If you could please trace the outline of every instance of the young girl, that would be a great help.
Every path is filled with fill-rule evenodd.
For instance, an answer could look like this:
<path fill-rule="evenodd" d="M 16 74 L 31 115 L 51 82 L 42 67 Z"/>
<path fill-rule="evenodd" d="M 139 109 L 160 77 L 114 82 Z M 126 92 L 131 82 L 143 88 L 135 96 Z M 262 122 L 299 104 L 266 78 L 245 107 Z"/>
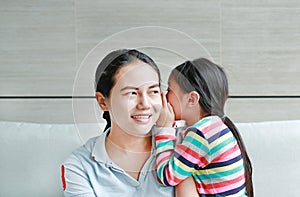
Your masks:
<path fill-rule="evenodd" d="M 158 178 L 162 184 L 169 186 L 176 186 L 191 175 L 194 179 L 197 191 L 200 196 L 253 196 L 252 173 L 251 163 L 248 156 L 240 135 L 236 127 L 224 113 L 224 106 L 228 96 L 228 85 L 227 78 L 222 68 L 206 59 L 201 58 L 193 61 L 188 61 L 176 67 L 171 73 L 169 79 L 167 98 L 163 97 L 163 109 L 157 124 L 158 128 L 155 139 L 156 143 L 157 169 Z M 186 121 L 187 127 L 183 142 L 175 146 L 175 129 L 167 129 L 158 127 L 170 127 L 174 120 L 182 119 Z"/>
<path fill-rule="evenodd" d="M 159 116 L 162 105 L 160 90 L 160 74 L 156 65 L 150 57 L 136 50 L 129 50 L 125 49 L 111 52 L 101 62 L 96 71 L 95 83 L 96 87 L 96 98 L 99 105 L 104 112 L 104 118 L 106 118 L 109 124 L 107 129 L 100 135 L 91 139 L 84 145 L 75 150 L 67 159 L 62 166 L 62 183 L 65 196 L 88 197 L 96 197 L 107 196 L 111 197 L 156 196 L 169 197 L 174 196 L 174 189 L 171 187 L 166 187 L 158 183 L 155 170 L 154 143 L 152 139 L 152 128 Z"/>

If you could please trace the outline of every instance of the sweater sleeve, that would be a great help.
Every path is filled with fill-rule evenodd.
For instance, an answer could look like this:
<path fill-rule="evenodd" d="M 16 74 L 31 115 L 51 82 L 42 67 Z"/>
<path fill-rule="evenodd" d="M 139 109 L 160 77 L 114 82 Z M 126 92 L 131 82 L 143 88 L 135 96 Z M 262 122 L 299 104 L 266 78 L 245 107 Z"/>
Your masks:
<path fill-rule="evenodd" d="M 189 128 L 187 131 L 182 143 L 175 145 L 176 138 L 175 133 L 165 128 L 158 128 L 156 134 L 155 138 L 156 146 L 156 167 L 158 180 L 164 185 L 169 186 L 175 186 L 188 177 L 191 176 L 194 170 L 205 167 L 209 162 L 209 146 L 208 142 L 204 136 L 201 131 L 196 128 Z"/>

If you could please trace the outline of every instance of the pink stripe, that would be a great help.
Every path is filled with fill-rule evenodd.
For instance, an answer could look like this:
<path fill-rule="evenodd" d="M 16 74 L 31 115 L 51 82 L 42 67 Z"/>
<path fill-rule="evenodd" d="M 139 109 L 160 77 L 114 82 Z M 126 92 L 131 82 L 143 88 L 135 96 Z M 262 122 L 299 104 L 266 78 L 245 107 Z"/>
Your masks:
<path fill-rule="evenodd" d="M 169 184 L 173 186 L 177 185 L 180 181 L 181 182 L 182 181 L 175 176 L 174 175 L 174 171 L 171 172 L 171 168 L 169 167 L 166 171 L 166 177 L 168 181 Z"/>
<path fill-rule="evenodd" d="M 209 162 L 206 158 L 206 157 L 202 155 L 190 148 L 186 146 L 182 145 L 177 145 L 176 149 L 175 151 L 179 154 L 185 158 L 189 161 L 202 167 L 204 167 L 209 164 Z"/>
<path fill-rule="evenodd" d="M 172 152 L 170 151 L 166 152 L 163 152 L 157 156 L 156 163 L 159 165 L 161 165 L 161 163 L 167 160 L 169 160 L 172 154 Z"/>
<path fill-rule="evenodd" d="M 225 192 L 239 187 L 246 182 L 243 180 L 242 180 L 238 182 L 237 183 L 228 185 L 224 187 L 220 188 L 206 189 L 206 190 L 202 188 L 197 186 L 197 188 L 198 192 L 206 194 L 212 194 Z"/>
<path fill-rule="evenodd" d="M 220 193 L 234 189 L 239 187 L 243 184 L 245 183 L 245 176 L 244 174 L 234 179 L 238 180 L 237 181 L 233 183 L 227 184 L 225 183 L 229 181 L 225 181 L 223 182 L 212 184 L 214 183 L 210 184 L 209 183 L 210 187 L 212 187 L 212 185 L 216 185 L 221 183 L 223 186 L 216 187 L 210 188 L 207 188 L 205 184 L 197 182 L 196 185 L 197 189 L 200 193 L 209 194 Z M 228 180 L 231 181 L 233 180 Z"/>
<path fill-rule="evenodd" d="M 214 129 L 219 126 L 223 124 L 223 122 L 219 121 L 218 122 L 211 124 L 206 127 L 202 129 L 202 133 L 205 134 L 213 129 Z"/>
<path fill-rule="evenodd" d="M 230 149 L 223 153 L 218 156 L 219 157 L 213 158 L 215 159 L 210 162 L 212 163 L 226 161 L 227 161 L 240 155 L 241 155 L 241 153 L 238 145 L 236 145 L 231 149 Z"/>
<path fill-rule="evenodd" d="M 234 184 L 227 185 L 221 188 L 217 188 L 219 189 L 217 190 L 222 192 L 231 190 L 235 188 L 237 188 L 244 184 L 245 183 L 245 179 L 241 179 L 243 180 L 239 180 L 239 181 L 234 183 Z M 244 176 L 243 174 L 242 176 Z"/>
<path fill-rule="evenodd" d="M 192 155 L 187 153 L 184 149 L 178 149 L 180 148 L 176 149 L 176 152 L 183 157 L 189 161 L 195 164 L 198 164 L 201 157 L 202 158 L 203 158 L 199 153 L 197 158 Z"/>

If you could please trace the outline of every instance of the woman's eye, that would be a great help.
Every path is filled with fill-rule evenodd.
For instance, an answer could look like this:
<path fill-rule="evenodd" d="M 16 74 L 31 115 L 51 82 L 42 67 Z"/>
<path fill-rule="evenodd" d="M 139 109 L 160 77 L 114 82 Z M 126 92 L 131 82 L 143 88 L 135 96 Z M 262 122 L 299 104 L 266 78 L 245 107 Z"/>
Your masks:
<path fill-rule="evenodd" d="M 135 91 L 131 92 L 128 92 L 127 95 L 134 96 L 132 95 L 137 95 L 137 92 L 133 92 Z"/>
<path fill-rule="evenodd" d="M 152 90 L 151 93 L 154 94 L 160 94 L 160 91 L 158 90 Z"/>

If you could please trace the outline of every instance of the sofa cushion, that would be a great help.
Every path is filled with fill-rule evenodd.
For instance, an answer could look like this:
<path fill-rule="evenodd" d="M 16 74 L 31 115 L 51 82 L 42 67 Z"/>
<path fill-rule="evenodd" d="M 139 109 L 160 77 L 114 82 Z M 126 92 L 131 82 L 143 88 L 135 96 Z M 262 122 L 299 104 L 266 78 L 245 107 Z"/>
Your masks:
<path fill-rule="evenodd" d="M 300 168 L 299 170 L 300 163 L 300 120 L 296 121 L 281 121 L 271 122 L 249 123 L 241 123 L 237 125 L 247 147 L 247 151 L 252 161 L 255 195 L 257 197 L 267 197 L 282 196 L 295 197 L 300 195 Z"/>

